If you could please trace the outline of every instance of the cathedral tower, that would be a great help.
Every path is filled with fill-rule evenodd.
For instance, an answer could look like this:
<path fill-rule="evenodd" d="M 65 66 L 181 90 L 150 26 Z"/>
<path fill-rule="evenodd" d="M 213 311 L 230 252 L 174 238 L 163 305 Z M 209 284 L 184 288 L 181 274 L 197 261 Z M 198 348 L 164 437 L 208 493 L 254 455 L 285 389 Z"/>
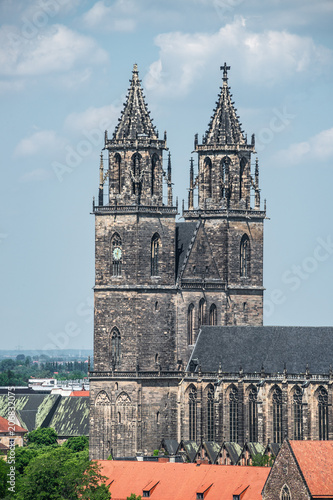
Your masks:
<path fill-rule="evenodd" d="M 259 172 L 258 159 L 251 169 L 251 156 L 255 151 L 254 134 L 249 145 L 240 124 L 228 85 L 228 72 L 230 68 L 226 63 L 221 68 L 223 72 L 222 85 L 210 123 L 201 143 L 195 135 L 195 150 L 198 155 L 198 176 L 194 179 L 193 161 L 191 161 L 189 199 L 188 209 L 182 213 L 186 222 L 196 221 L 202 234 L 201 241 L 196 243 L 201 249 L 196 256 L 194 247 L 182 275 L 182 286 L 192 287 L 202 279 L 206 290 L 220 290 L 220 306 L 217 311 L 217 322 L 209 324 L 225 325 L 262 325 L 263 317 L 263 223 L 265 212 L 260 207 Z M 194 192 L 196 188 L 198 192 L 198 206 L 194 206 Z M 202 251 L 204 245 L 207 251 Z"/>

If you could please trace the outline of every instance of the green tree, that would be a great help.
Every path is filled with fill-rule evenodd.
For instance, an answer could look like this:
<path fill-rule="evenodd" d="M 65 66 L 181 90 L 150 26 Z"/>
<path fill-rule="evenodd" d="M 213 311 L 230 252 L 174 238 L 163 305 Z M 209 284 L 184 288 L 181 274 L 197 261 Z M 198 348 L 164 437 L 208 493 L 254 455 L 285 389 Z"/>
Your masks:
<path fill-rule="evenodd" d="M 110 500 L 111 497 L 106 485 L 102 482 L 108 478 L 101 475 L 97 462 L 89 462 L 88 449 L 77 453 L 63 446 L 40 454 L 31 460 L 30 464 L 26 467 L 25 472 L 18 483 L 18 487 L 17 500 L 75 500 L 79 499 L 100 500 Z"/>
<path fill-rule="evenodd" d="M 52 445 L 57 443 L 57 438 L 58 438 L 57 434 L 54 429 L 50 428 L 39 428 L 33 431 L 32 431 L 27 435 L 28 443 L 29 444 L 33 443 L 37 445 L 42 445 L 47 446 Z"/>
<path fill-rule="evenodd" d="M 136 496 L 133 492 L 130 496 L 131 497 L 127 497 L 127 500 L 141 500 L 141 495 Z"/>
<path fill-rule="evenodd" d="M 253 457 L 252 464 L 250 465 L 255 466 L 267 466 L 271 467 L 273 465 L 274 461 L 274 458 L 275 457 L 266 455 L 259 453 Z"/>
<path fill-rule="evenodd" d="M 7 474 L 9 473 L 9 466 L 4 460 L 1 456 L 0 458 L 0 497 L 1 499 L 5 498 L 7 493 L 8 493 L 8 478 Z"/>
<path fill-rule="evenodd" d="M 85 449 L 89 447 L 89 440 L 87 436 L 74 436 L 76 437 L 71 437 L 62 445 L 65 447 L 70 449 L 75 452 L 83 451 Z"/>

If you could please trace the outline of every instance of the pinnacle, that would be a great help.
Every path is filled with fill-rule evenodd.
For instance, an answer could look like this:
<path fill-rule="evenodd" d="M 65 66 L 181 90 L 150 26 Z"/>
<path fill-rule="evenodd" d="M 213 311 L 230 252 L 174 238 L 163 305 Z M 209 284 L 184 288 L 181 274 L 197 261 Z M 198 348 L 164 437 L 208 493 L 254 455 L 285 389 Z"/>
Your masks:
<path fill-rule="evenodd" d="M 140 81 L 138 75 L 138 68 L 136 62 L 133 66 L 132 77 L 126 100 L 117 126 L 114 133 L 114 139 L 123 140 L 130 140 L 137 139 L 140 135 L 152 138 L 153 139 L 158 139 L 156 130 L 149 115 L 150 115 L 144 97 Z"/>
<path fill-rule="evenodd" d="M 225 63 L 220 69 L 223 70 L 223 85 L 219 88 L 221 89 L 213 116 L 209 124 L 208 130 L 205 135 L 205 144 L 233 145 L 234 144 L 245 144 L 245 140 L 239 119 L 239 117 L 236 113 L 236 108 L 234 108 L 234 103 L 231 99 L 232 95 L 229 91 L 227 71 L 231 68 Z"/>

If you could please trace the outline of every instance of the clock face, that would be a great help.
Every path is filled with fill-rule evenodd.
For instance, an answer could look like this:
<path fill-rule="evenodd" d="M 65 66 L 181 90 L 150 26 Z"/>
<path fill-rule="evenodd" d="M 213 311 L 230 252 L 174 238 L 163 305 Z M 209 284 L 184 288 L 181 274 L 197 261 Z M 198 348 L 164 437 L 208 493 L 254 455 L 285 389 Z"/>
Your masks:
<path fill-rule="evenodd" d="M 113 256 L 114 260 L 118 261 L 119 260 L 120 260 L 122 256 L 122 252 L 120 248 L 119 247 L 115 247 L 117 248 L 114 248 L 113 252 Z"/>

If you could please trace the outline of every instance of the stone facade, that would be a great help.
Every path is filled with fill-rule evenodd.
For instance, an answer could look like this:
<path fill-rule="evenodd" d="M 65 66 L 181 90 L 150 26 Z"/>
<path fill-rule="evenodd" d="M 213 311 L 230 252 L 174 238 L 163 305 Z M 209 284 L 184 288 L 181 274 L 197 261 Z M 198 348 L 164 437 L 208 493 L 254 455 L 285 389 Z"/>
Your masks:
<path fill-rule="evenodd" d="M 98 204 L 94 202 L 96 254 L 94 349 L 94 370 L 90 372 L 90 452 L 93 459 L 107 459 L 111 452 L 114 456 L 131 456 L 138 452 L 151 452 L 158 447 L 162 439 L 223 442 L 232 441 L 242 445 L 250 437 L 265 444 L 276 439 L 276 430 L 273 426 L 272 403 L 274 388 L 279 387 L 282 395 L 280 441 L 282 430 L 292 432 L 293 421 L 291 401 L 295 385 L 304 383 L 304 375 L 291 379 L 278 375 L 264 375 L 265 383 L 257 389 L 262 377 L 259 373 L 224 373 L 221 369 L 213 371 L 190 370 L 187 366 L 202 326 L 263 326 L 263 224 L 266 214 L 260 203 L 258 160 L 251 169 L 251 156 L 255 151 L 254 135 L 248 145 L 232 103 L 228 85 L 227 66 L 223 66 L 223 81 L 214 115 L 201 144 L 195 139 L 195 149 L 198 155 L 198 176 L 191 161 L 188 208 L 182 214 L 185 222 L 176 222 L 178 207 L 173 204 L 170 154 L 167 163 L 167 169 L 163 169 L 163 152 L 166 148 L 166 132 L 161 140 L 150 119 L 135 65 L 127 98 L 117 127 L 111 139 L 105 133 L 105 148 L 108 164 L 106 169 L 101 154 Z M 316 391 L 325 386 L 331 402 L 331 382 L 324 377 L 308 384 L 302 417 L 303 437 L 318 438 L 317 407 Z M 254 406 L 249 417 L 249 401 L 252 388 L 256 388 Z M 198 207 L 194 206 L 194 190 L 198 190 Z M 163 204 L 163 184 L 167 195 Z M 235 399 L 230 410 L 230 397 Z M 251 194 L 255 204 L 251 207 Z"/>

